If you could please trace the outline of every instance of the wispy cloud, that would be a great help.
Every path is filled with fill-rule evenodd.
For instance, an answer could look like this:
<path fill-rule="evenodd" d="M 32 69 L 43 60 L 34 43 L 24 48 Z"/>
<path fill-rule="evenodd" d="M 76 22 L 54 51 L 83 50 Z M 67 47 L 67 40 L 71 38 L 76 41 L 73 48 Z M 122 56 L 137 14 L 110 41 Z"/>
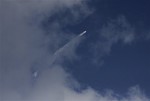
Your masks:
<path fill-rule="evenodd" d="M 149 30 L 147 29 L 138 28 L 130 23 L 127 18 L 123 15 L 121 15 L 117 17 L 118 18 L 108 20 L 97 32 L 97 39 L 92 43 L 90 47 L 91 47 L 90 51 L 93 56 L 92 59 L 94 64 L 95 63 L 96 65 L 100 65 L 104 63 L 103 57 L 109 55 L 111 51 L 113 46 L 119 43 L 121 43 L 121 45 L 128 45 L 136 42 L 140 40 L 145 40 L 145 41 L 150 39 L 150 37 Z"/>
<path fill-rule="evenodd" d="M 117 42 L 121 42 L 123 44 L 129 44 L 133 42 L 136 38 L 135 34 L 134 27 L 132 27 L 125 17 L 126 16 L 119 16 L 118 18 L 108 21 L 107 23 L 102 26 L 98 32 L 98 37 L 96 43 L 95 42 L 90 46 L 92 47 L 91 50 L 93 54 L 94 52 L 94 59 L 93 59 L 95 63 L 104 56 L 109 54 L 111 51 L 111 49 L 113 45 L 119 43 Z"/>
<path fill-rule="evenodd" d="M 63 53 L 66 58 L 72 59 L 76 55 L 75 51 L 78 44 L 82 39 L 78 38 L 72 41 L 60 52 L 56 52 L 60 47 L 64 45 L 66 41 L 76 36 L 72 34 L 67 34 L 61 30 L 62 24 L 57 20 L 49 25 L 50 29 L 45 31 L 40 25 L 42 21 L 46 19 L 50 16 L 57 12 L 58 13 L 62 10 L 66 8 L 73 10 L 72 8 L 76 6 L 83 7 L 85 2 L 81 0 L 45 0 L 41 1 L 33 0 L 7 0 L 3 1 L 1 0 L 1 4 L 0 8 L 1 14 L 1 25 L 0 30 L 1 28 L 0 55 L 1 58 L 0 63 L 0 100 L 3 101 L 148 101 L 149 99 L 137 88 L 130 91 L 128 96 L 119 98 L 120 97 L 113 96 L 117 94 L 110 93 L 106 94 L 99 93 L 92 88 L 88 88 L 80 92 L 77 92 L 72 89 L 72 87 L 80 87 L 79 83 L 75 81 L 71 75 L 64 70 L 62 65 L 60 64 L 51 65 L 51 61 L 58 56 L 58 61 L 59 59 L 64 60 L 59 56 Z M 114 43 L 120 39 L 121 39 L 126 43 L 132 41 L 132 35 L 117 34 L 117 36 L 113 33 L 112 35 L 108 35 L 100 34 L 108 40 L 111 39 L 108 43 L 110 48 L 113 42 Z M 89 12 L 83 10 L 89 10 L 87 9 L 78 10 L 78 12 Z M 110 31 L 114 30 L 110 24 L 108 28 Z M 79 15 L 74 18 L 76 19 L 80 18 Z M 37 72 L 36 77 L 34 74 L 35 70 Z M 106 33 L 105 28 L 102 32 Z M 127 26 L 123 24 L 123 26 Z M 54 54 L 58 54 L 55 56 Z"/>

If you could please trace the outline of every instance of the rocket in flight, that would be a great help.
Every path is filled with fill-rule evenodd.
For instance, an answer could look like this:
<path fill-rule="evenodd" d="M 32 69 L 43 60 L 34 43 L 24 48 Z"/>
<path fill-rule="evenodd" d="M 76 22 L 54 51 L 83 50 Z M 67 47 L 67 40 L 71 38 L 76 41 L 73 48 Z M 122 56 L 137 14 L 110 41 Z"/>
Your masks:
<path fill-rule="evenodd" d="M 83 32 L 78 36 L 83 36 L 86 32 L 85 30 L 84 32 Z"/>
<path fill-rule="evenodd" d="M 78 35 L 74 38 L 72 39 L 67 43 L 63 46 L 61 47 L 57 50 L 56 51 L 51 58 L 46 61 L 46 63 L 47 61 L 50 67 L 52 64 L 53 64 L 60 54 L 63 54 L 61 52 L 67 47 L 72 44 L 75 44 L 73 43 L 80 40 L 77 39 L 84 35 L 87 31 L 83 31 L 82 33 Z M 37 78 L 39 74 L 39 71 L 37 70 L 32 74 L 34 78 Z"/>

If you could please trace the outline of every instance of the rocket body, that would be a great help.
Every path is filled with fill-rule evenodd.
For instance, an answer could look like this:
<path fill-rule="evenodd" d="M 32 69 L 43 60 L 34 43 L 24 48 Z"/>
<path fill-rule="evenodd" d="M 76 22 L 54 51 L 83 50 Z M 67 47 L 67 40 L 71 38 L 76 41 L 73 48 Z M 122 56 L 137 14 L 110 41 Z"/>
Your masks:
<path fill-rule="evenodd" d="M 85 30 L 84 32 L 83 32 L 78 36 L 83 36 L 86 32 Z"/>

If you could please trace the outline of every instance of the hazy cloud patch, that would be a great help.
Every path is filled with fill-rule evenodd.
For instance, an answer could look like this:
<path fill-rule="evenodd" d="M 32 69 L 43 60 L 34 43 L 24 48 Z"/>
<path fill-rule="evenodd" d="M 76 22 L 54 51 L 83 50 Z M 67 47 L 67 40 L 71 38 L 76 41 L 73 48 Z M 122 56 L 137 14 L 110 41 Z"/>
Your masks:
<path fill-rule="evenodd" d="M 119 16 L 118 18 L 114 19 L 112 19 L 102 26 L 103 27 L 99 29 L 98 33 L 97 33 L 99 38 L 96 40 L 96 44 L 95 42 L 92 44 L 91 45 L 92 49 L 91 47 L 91 52 L 93 53 L 94 59 L 93 59 L 95 63 L 98 63 L 98 61 L 102 61 L 102 58 L 107 55 L 111 52 L 112 46 L 120 42 L 123 44 L 129 44 L 133 42 L 136 38 L 135 31 L 134 32 L 134 27 L 132 27 L 125 17 L 126 16 Z"/>

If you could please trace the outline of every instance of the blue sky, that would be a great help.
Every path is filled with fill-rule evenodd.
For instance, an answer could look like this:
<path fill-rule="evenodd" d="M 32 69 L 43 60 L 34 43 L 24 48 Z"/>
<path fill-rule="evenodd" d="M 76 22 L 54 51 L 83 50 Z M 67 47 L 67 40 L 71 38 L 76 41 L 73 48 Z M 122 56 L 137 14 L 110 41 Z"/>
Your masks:
<path fill-rule="evenodd" d="M 149 6 L 150 2 L 146 0 L 141 1 L 141 0 L 136 1 L 134 0 L 129 1 L 129 0 L 124 1 L 116 0 L 94 0 L 89 3 L 90 6 L 94 8 L 94 10 L 93 14 L 89 15 L 82 23 L 81 21 L 81 27 L 79 23 L 76 27 L 74 25 L 72 29 L 80 27 L 79 29 L 86 25 L 86 30 L 88 30 L 87 36 L 86 37 L 85 42 L 78 47 L 80 47 L 78 51 L 80 55 L 83 55 L 83 60 L 81 60 L 82 62 L 76 61 L 80 64 L 78 66 L 74 66 L 73 70 L 70 68 L 73 73 L 77 79 L 86 85 L 87 84 L 92 86 L 93 88 L 101 90 L 102 89 L 113 89 L 118 92 L 124 93 L 130 86 L 137 85 L 141 86 L 148 94 L 150 89 L 149 87 L 150 83 L 149 81 L 150 73 L 150 68 L 149 70 L 150 64 L 150 45 L 149 47 L 150 41 L 146 39 L 148 34 L 150 25 L 149 22 L 150 22 L 149 17 L 150 19 Z M 97 44 L 97 43 L 93 41 L 100 40 L 100 39 L 95 38 L 99 32 L 98 31 L 101 27 L 102 26 L 110 21 L 115 19 L 115 20 L 120 16 L 124 16 L 129 24 L 134 30 L 135 38 L 131 43 L 127 44 L 125 44 L 120 41 L 119 41 L 112 45 L 111 50 L 109 54 L 105 56 L 103 56 L 104 59 L 97 61 L 101 64 L 101 61 L 105 62 L 101 65 L 96 65 L 90 63 L 92 57 L 90 52 L 87 51 L 92 50 L 87 48 L 90 43 L 93 42 L 93 44 Z M 73 65 L 75 63 L 71 63 L 69 66 Z M 101 54 L 100 51 L 99 49 L 99 54 Z"/>
<path fill-rule="evenodd" d="M 127 0 L 123 1 L 117 0 L 46 0 L 40 1 L 32 0 L 26 1 L 28 0 L 0 0 L 0 18 L 1 24 L 0 28 L 1 32 L 0 51 L 0 101 L 149 101 L 150 99 L 150 53 L 150 15 L 149 10 L 150 1 L 146 0 Z M 81 36 L 80 33 L 86 30 L 88 32 Z"/>

